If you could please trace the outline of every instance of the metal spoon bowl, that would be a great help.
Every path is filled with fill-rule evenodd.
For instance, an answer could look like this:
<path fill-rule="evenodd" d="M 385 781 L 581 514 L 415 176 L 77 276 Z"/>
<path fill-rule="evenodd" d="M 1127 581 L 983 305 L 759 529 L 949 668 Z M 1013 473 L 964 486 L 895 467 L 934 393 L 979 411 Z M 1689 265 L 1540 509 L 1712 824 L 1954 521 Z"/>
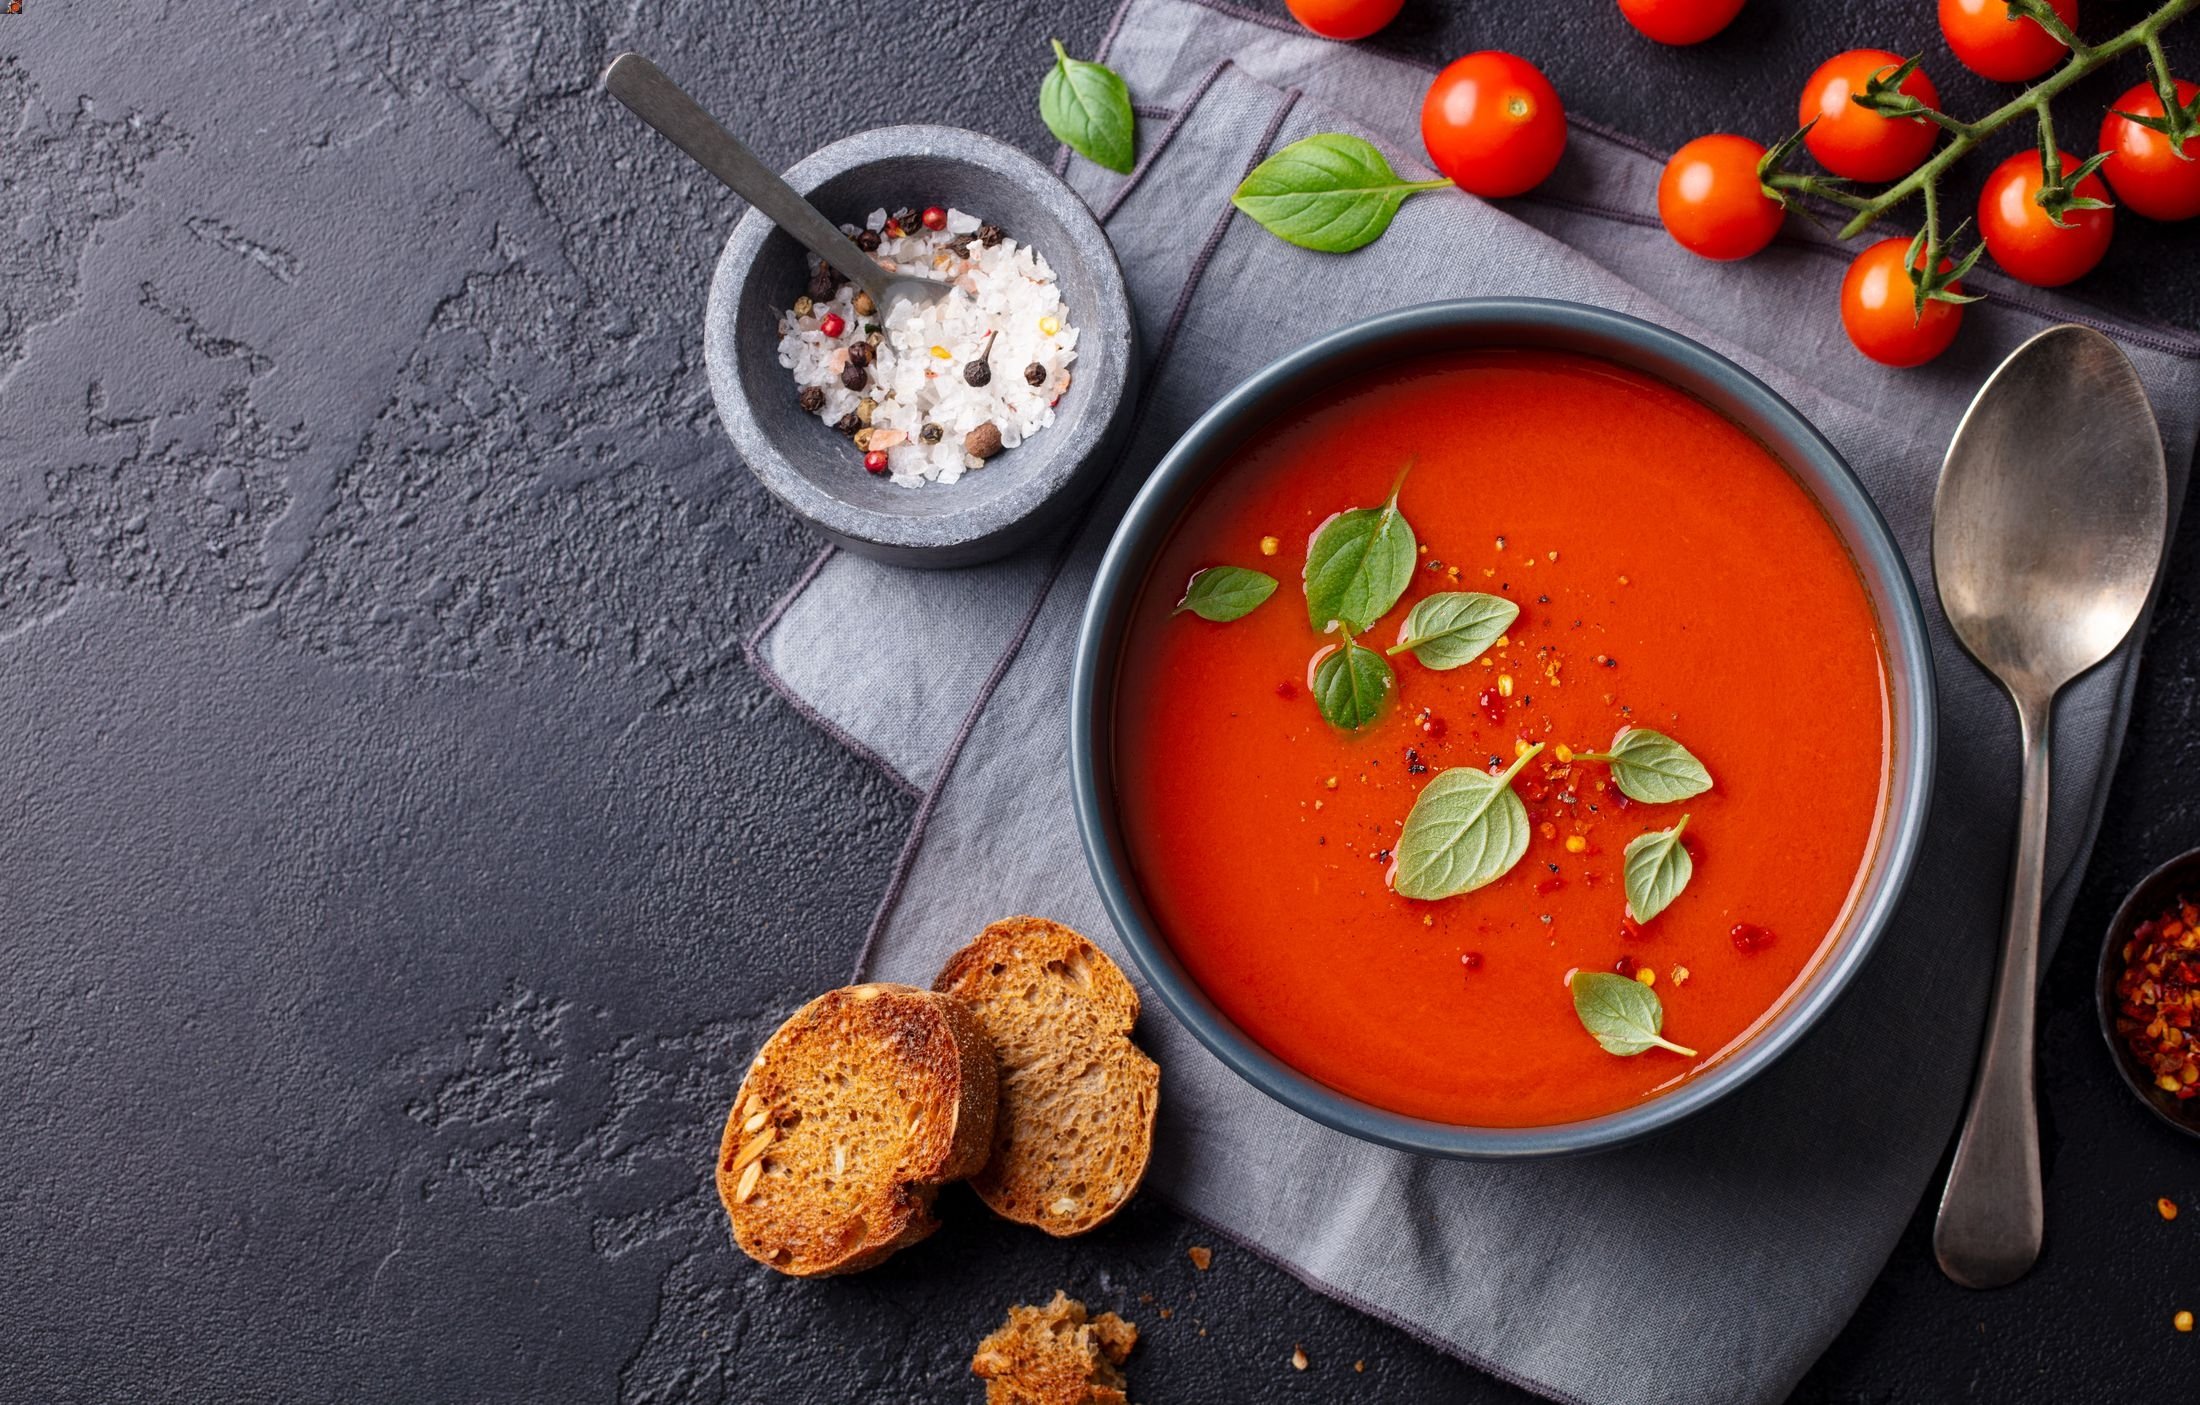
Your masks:
<path fill-rule="evenodd" d="M 2003 949 L 1971 1101 L 1940 1206 L 1933 1243 L 1941 1267 L 1954 1281 L 1976 1288 L 2001 1286 L 2023 1275 L 2038 1257 L 2044 1224 L 2033 1066 L 2035 1000 L 2049 798 L 2052 704 L 2062 687 L 2112 654 L 2138 620 L 2154 587 L 2167 536 L 2167 474 L 2161 436 L 2137 373 L 2113 340 L 2088 328 L 2065 324 L 2040 333 L 2015 350 L 1978 393 L 1958 429 L 1943 466 L 1934 508 L 1933 569 L 1944 611 L 1963 646 L 2007 689 L 2018 710 L 2023 746 L 2022 800 Z"/>

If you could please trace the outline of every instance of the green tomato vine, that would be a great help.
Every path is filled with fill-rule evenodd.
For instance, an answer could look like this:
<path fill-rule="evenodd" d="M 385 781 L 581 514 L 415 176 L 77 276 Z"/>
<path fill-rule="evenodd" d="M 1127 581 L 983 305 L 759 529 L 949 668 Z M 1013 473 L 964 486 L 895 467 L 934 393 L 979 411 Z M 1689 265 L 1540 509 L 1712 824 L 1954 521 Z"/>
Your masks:
<path fill-rule="evenodd" d="M 1912 244 L 1907 260 L 1919 314 L 1928 300 L 1965 302 L 1977 300 L 1952 288 L 1981 258 L 1983 242 L 1959 257 L 1953 250 L 1969 220 L 1942 236 L 1937 185 L 1942 175 L 1993 133 L 2030 115 L 2037 125 L 2044 181 L 2036 199 L 2058 226 L 2068 211 L 2100 207 L 2105 203 L 2078 193 L 2077 186 L 2107 161 L 2108 153 L 2098 154 L 2063 172 L 2050 107 L 2055 96 L 2112 60 L 2134 49 L 2144 49 L 2164 115 L 2159 118 L 2122 114 L 2128 120 L 2164 134 L 2179 154 L 2200 130 L 2200 95 L 2190 104 L 2180 104 L 2161 33 L 2200 7 L 2200 0 L 2169 0 L 2116 36 L 2088 46 L 2057 15 L 2047 0 L 2005 0 L 2011 20 L 2031 18 L 2069 48 L 2069 55 L 2056 70 L 1989 114 L 1968 123 L 1933 109 L 1899 89 L 1923 59 L 1921 54 L 1873 80 L 1851 100 L 1883 116 L 1931 121 L 1951 138 L 1911 173 L 1872 196 L 1860 193 L 1838 178 L 1786 170 L 1783 165 L 1804 142 L 1807 125 L 1768 151 L 1758 167 L 1764 193 L 1786 205 L 1808 196 L 1853 212 L 1839 237 L 1852 238 L 1915 195 L 1923 198 L 1924 222 Z"/>

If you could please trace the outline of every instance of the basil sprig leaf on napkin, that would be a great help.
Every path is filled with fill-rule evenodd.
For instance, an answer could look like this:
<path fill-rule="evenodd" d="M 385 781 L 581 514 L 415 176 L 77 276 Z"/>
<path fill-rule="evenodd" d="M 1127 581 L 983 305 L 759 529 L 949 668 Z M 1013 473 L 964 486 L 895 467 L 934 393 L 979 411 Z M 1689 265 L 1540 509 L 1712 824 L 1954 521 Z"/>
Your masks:
<path fill-rule="evenodd" d="M 1176 614 L 1190 612 L 1205 620 L 1218 623 L 1232 622 L 1249 614 L 1267 600 L 1278 587 L 1278 580 L 1261 572 L 1236 566 L 1219 566 L 1200 570 L 1191 577 L 1183 597 L 1171 613 Z"/>
<path fill-rule="evenodd" d="M 1626 797 L 1640 803 L 1670 803 L 1694 797 L 1711 789 L 1713 782 L 1708 770 L 1682 744 L 1659 732 L 1645 728 L 1630 728 L 1617 735 L 1608 752 L 1579 754 L 1577 760 L 1609 762 L 1615 784 Z"/>
<path fill-rule="evenodd" d="M 1470 663 L 1502 639 L 1520 613 L 1517 605 L 1503 597 L 1484 593 L 1454 591 L 1430 595 L 1415 604 L 1403 624 L 1398 642 L 1385 652 L 1391 656 L 1411 650 L 1420 663 L 1433 670 L 1448 670 Z"/>
<path fill-rule="evenodd" d="M 1637 922 L 1649 922 L 1670 905 L 1692 878 L 1692 858 L 1680 838 L 1689 818 L 1684 813 L 1679 823 L 1667 830 L 1644 833 L 1628 843 L 1624 852 L 1623 881 L 1630 913 Z"/>
<path fill-rule="evenodd" d="M 1530 824 L 1524 805 L 1512 788 L 1513 779 L 1544 747 L 1539 743 L 1524 749 L 1509 768 L 1496 776 L 1472 767 L 1454 767 L 1439 774 L 1417 797 L 1395 845 L 1394 891 L 1408 899 L 1435 900 L 1463 894 L 1494 882 L 1514 867 L 1527 852 Z"/>
<path fill-rule="evenodd" d="M 1128 88 L 1120 77 L 1103 65 L 1071 58 L 1058 40 L 1051 41 L 1057 63 L 1042 82 L 1039 111 L 1046 126 L 1056 138 L 1098 165 L 1120 173 L 1130 173 L 1135 163 L 1135 117 Z"/>
<path fill-rule="evenodd" d="M 1342 730 L 1354 731 L 1379 717 L 1388 704 L 1396 680 L 1393 671 L 1384 655 L 1360 645 L 1348 633 L 1342 644 L 1326 653 L 1316 666 L 1312 684 L 1316 702 L 1325 720 Z"/>
<path fill-rule="evenodd" d="M 1614 973 L 1578 971 L 1573 975 L 1570 984 L 1578 1019 L 1608 1053 L 1631 1057 L 1656 1046 L 1687 1057 L 1697 1057 L 1697 1051 L 1662 1038 L 1663 1006 L 1654 992 L 1640 981 Z"/>
<path fill-rule="evenodd" d="M 1410 460 L 1383 507 L 1376 509 L 1352 509 L 1333 516 L 1318 528 L 1309 546 L 1303 574 L 1310 625 L 1320 633 L 1341 625 L 1354 632 L 1364 631 L 1396 604 L 1410 581 L 1418 550 L 1414 532 L 1398 508 L 1398 497 Z"/>
<path fill-rule="evenodd" d="M 1320 252 L 1348 252 L 1372 242 L 1387 229 L 1405 198 L 1415 193 L 1449 186 L 1449 180 L 1404 181 L 1375 146 L 1360 137 L 1339 133 L 1320 133 L 1299 139 L 1268 157 L 1243 179 L 1231 202 L 1276 236 L 1292 244 Z"/>

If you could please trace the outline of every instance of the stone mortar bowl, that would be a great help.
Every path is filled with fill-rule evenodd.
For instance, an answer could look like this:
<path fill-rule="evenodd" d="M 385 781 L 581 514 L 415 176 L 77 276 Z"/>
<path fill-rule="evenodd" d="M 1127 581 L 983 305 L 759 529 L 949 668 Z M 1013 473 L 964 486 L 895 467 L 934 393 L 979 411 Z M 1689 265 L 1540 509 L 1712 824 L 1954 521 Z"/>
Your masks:
<path fill-rule="evenodd" d="M 777 361 L 778 319 L 804 290 L 808 271 L 802 246 L 753 209 L 744 215 L 727 241 L 713 275 L 706 316 L 705 355 L 715 406 L 740 456 L 767 489 L 832 541 L 853 552 L 902 565 L 945 568 L 980 563 L 1026 544 L 1066 518 L 1104 476 L 1126 433 L 1137 377 L 1134 324 L 1122 273 L 1106 235 L 1078 195 L 1040 163 L 1001 142 L 965 130 L 906 124 L 862 132 L 826 146 L 785 173 L 786 181 L 838 224 L 859 224 L 871 209 L 946 205 L 994 223 L 1039 253 L 1054 270 L 1079 339 L 1071 380 L 1052 425 L 952 484 L 906 488 L 865 472 L 849 440 L 799 407 L 792 374 Z"/>

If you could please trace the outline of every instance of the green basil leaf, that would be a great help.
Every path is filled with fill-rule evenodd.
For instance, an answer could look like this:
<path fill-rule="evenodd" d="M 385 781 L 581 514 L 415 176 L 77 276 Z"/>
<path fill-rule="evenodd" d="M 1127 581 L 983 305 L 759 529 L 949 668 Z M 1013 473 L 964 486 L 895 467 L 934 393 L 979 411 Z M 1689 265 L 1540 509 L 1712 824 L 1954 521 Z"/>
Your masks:
<path fill-rule="evenodd" d="M 1692 1058 L 1697 1052 L 1661 1037 L 1663 1010 L 1655 991 L 1638 981 L 1612 972 L 1575 972 L 1570 984 L 1577 1015 L 1584 1027 L 1608 1053 L 1633 1057 L 1655 1046 Z"/>
<path fill-rule="evenodd" d="M 1323 718 L 1342 730 L 1355 730 L 1380 716 L 1388 704 L 1395 682 L 1392 668 L 1383 655 L 1358 644 L 1348 635 L 1340 646 L 1327 653 L 1316 667 L 1312 687 Z"/>
<path fill-rule="evenodd" d="M 1135 160 L 1135 115 L 1125 81 L 1103 65 L 1070 58 L 1059 41 L 1051 41 L 1058 62 L 1041 84 L 1040 112 L 1046 127 L 1061 141 L 1096 164 L 1123 174 L 1132 171 Z"/>
<path fill-rule="evenodd" d="M 1417 192 L 1448 186 L 1449 180 L 1403 181 L 1376 147 L 1357 136 L 1322 132 L 1296 141 L 1265 159 L 1249 173 L 1233 195 L 1232 203 L 1276 236 L 1292 244 L 1322 252 L 1346 252 L 1368 244 L 1385 232 L 1405 198 Z"/>
<path fill-rule="evenodd" d="M 1647 922 L 1660 915 L 1683 890 L 1692 877 L 1692 858 L 1680 839 L 1689 817 L 1684 814 L 1679 823 L 1667 830 L 1645 833 L 1630 841 L 1624 851 L 1623 879 L 1630 913 L 1637 922 Z"/>
<path fill-rule="evenodd" d="M 1391 656 L 1410 649 L 1425 667 L 1445 671 L 1471 662 L 1489 650 L 1519 616 L 1518 606 L 1502 597 L 1478 592 L 1445 592 L 1426 597 L 1412 608 L 1401 628 L 1398 642 L 1386 651 Z"/>
<path fill-rule="evenodd" d="M 1382 508 L 1350 510 L 1336 514 L 1318 528 L 1311 541 L 1303 573 L 1310 625 L 1319 633 L 1340 625 L 1352 632 L 1363 632 L 1394 606 L 1409 584 L 1417 556 L 1417 542 L 1411 527 L 1398 508 L 1398 492 L 1406 475 L 1403 470 L 1389 499 Z"/>
<path fill-rule="evenodd" d="M 1503 774 L 1493 775 L 1472 767 L 1453 767 L 1442 772 L 1420 792 L 1395 845 L 1394 891 L 1409 899 L 1434 900 L 1469 892 L 1495 881 L 1517 864 L 1527 850 L 1530 826 L 1525 807 L 1511 787 L 1515 777 L 1543 747 L 1540 743 L 1525 750 Z"/>
<path fill-rule="evenodd" d="M 1278 587 L 1278 580 L 1261 572 L 1234 566 L 1220 566 L 1200 570 L 1190 578 L 1184 596 L 1172 613 L 1179 614 L 1189 611 L 1208 621 L 1226 623 L 1246 616 L 1266 601 Z"/>
<path fill-rule="evenodd" d="M 1644 803 L 1673 803 L 1707 792 L 1714 785 L 1708 770 L 1679 743 L 1657 731 L 1632 727 L 1619 733 L 1608 752 L 1583 754 L 1580 759 L 1609 762 L 1618 789 L 1630 799 Z"/>

